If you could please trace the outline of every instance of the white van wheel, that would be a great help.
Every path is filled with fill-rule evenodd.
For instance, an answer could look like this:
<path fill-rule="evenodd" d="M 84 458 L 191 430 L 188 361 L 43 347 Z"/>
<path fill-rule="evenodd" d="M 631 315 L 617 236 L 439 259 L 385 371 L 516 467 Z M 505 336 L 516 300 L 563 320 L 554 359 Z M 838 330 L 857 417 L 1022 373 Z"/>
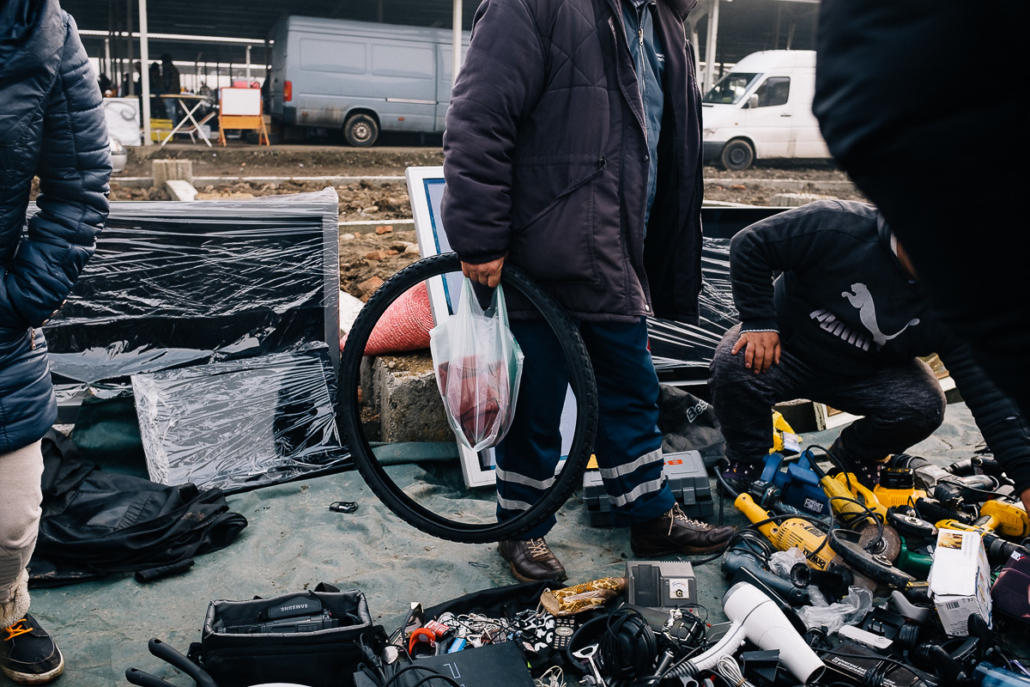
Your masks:
<path fill-rule="evenodd" d="M 348 118 L 344 126 L 344 134 L 347 141 L 351 146 L 358 147 L 367 147 L 373 145 L 377 139 L 379 131 L 378 126 L 374 118 L 366 114 L 356 114 Z"/>
<path fill-rule="evenodd" d="M 726 169 L 737 171 L 748 169 L 752 164 L 755 156 L 754 149 L 748 141 L 741 139 L 737 139 L 726 144 L 721 154 L 721 162 Z"/>

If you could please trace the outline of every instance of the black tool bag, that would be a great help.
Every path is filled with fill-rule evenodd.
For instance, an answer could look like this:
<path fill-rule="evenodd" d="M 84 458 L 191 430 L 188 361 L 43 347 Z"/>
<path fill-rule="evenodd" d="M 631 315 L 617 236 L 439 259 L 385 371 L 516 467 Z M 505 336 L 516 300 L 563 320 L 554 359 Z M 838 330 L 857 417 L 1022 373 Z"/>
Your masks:
<path fill-rule="evenodd" d="M 357 590 L 343 591 L 324 583 L 303 594 L 292 594 L 266 599 L 257 598 L 247 601 L 213 601 L 209 606 L 200 643 L 191 645 L 189 657 L 199 664 L 222 687 L 247 687 L 254 684 L 279 682 L 298 683 L 314 687 L 354 687 L 353 675 L 368 654 L 377 655 L 386 640 L 383 628 L 373 625 L 364 594 Z M 339 627 L 303 632 L 253 632 L 253 624 L 267 618 L 269 610 L 292 599 L 314 599 L 339 622 Z M 251 627 L 251 631 L 230 631 L 236 627 Z"/>

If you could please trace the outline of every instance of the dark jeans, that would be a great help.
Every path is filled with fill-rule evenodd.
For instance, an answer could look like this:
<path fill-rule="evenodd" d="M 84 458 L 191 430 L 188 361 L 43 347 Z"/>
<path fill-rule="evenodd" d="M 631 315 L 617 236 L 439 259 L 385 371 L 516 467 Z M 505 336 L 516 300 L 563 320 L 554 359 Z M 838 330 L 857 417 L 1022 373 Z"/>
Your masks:
<path fill-rule="evenodd" d="M 599 422 L 594 448 L 608 495 L 612 500 L 613 524 L 618 527 L 651 520 L 673 508 L 674 498 L 664 480 L 661 435 L 657 428 L 659 384 L 647 346 L 647 326 L 644 319 L 632 324 L 581 322 L 580 331 L 592 360 L 599 396 Z M 553 481 L 562 446 L 559 424 L 569 381 L 566 359 L 548 324 L 542 320 L 512 321 L 510 327 L 525 356 L 523 374 L 512 428 L 496 451 L 497 470 L 498 520 L 511 519 L 530 506 Z M 528 539 L 544 536 L 557 521 L 553 518 L 523 536 Z"/>
<path fill-rule="evenodd" d="M 846 412 L 865 416 L 843 430 L 831 449 L 843 460 L 857 462 L 881 460 L 891 454 L 902 452 L 932 434 L 942 424 L 946 403 L 943 392 L 929 366 L 917 358 L 905 363 L 886 365 L 872 374 L 859 376 L 828 372 L 811 367 L 784 348 L 779 365 L 774 365 L 765 373 L 757 375 L 745 368 L 743 350 L 735 356 L 730 351 L 740 336 L 738 325 L 728 331 L 717 349 L 710 367 L 709 387 L 714 407 L 726 440 L 726 455 L 729 460 L 751 462 L 761 460 L 773 445 L 770 410 L 774 404 L 799 398 L 807 398 Z"/>

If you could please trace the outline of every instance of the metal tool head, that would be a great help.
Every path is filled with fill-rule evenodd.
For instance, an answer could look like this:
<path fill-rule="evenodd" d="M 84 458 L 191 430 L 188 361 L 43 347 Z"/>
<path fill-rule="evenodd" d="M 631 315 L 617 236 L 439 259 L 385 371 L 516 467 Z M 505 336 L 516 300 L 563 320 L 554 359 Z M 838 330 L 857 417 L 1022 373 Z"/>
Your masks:
<path fill-rule="evenodd" d="M 583 660 L 590 660 L 597 652 L 599 647 L 598 643 L 593 645 L 590 645 L 579 650 L 572 652 L 572 655 L 576 658 Z"/>

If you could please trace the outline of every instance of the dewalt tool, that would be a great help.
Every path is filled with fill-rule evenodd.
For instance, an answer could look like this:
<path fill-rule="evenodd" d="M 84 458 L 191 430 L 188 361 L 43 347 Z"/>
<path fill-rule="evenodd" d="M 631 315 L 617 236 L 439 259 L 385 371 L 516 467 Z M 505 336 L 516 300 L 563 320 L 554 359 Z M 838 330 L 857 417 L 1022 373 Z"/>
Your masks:
<path fill-rule="evenodd" d="M 834 480 L 844 487 L 851 496 L 862 504 L 866 508 L 872 511 L 883 521 L 885 521 L 887 508 L 881 504 L 874 492 L 863 485 L 859 482 L 855 474 L 851 473 L 838 473 L 834 476 Z"/>
<path fill-rule="evenodd" d="M 1026 537 L 1030 530 L 1030 525 L 1026 511 L 1016 505 L 997 500 L 984 503 L 980 510 L 982 516 L 969 524 L 953 518 L 935 523 L 939 529 L 980 532 L 989 559 L 995 563 L 1008 559 L 1014 552 L 1030 556 L 1030 552 L 1025 546 L 1007 541 L 998 535 L 1020 538 Z"/>
<path fill-rule="evenodd" d="M 751 522 L 756 524 L 759 530 L 778 550 L 785 550 L 795 547 L 802 551 L 808 560 L 810 566 L 819 570 L 826 570 L 837 555 L 828 545 L 827 535 L 811 523 L 801 518 L 789 517 L 779 522 L 773 520 L 774 516 L 756 503 L 749 494 L 740 494 L 733 503 Z"/>
<path fill-rule="evenodd" d="M 840 473 L 835 477 L 828 476 L 813 460 L 810 467 L 818 476 L 820 485 L 828 498 L 833 511 L 838 514 L 848 527 L 852 527 L 863 521 L 871 525 L 877 525 L 877 519 L 869 514 L 869 510 L 879 517 L 881 523 L 886 510 L 881 508 L 879 513 L 873 506 L 878 504 L 870 491 L 866 498 L 859 499 L 857 493 L 848 488 L 848 480 L 854 485 L 859 486 L 853 474 Z"/>
<path fill-rule="evenodd" d="M 880 472 L 879 483 L 874 487 L 873 492 L 880 504 L 886 508 L 893 506 L 912 505 L 916 499 L 926 497 L 926 492 L 915 488 L 915 479 L 913 471 L 908 468 L 902 468 L 888 467 Z"/>

